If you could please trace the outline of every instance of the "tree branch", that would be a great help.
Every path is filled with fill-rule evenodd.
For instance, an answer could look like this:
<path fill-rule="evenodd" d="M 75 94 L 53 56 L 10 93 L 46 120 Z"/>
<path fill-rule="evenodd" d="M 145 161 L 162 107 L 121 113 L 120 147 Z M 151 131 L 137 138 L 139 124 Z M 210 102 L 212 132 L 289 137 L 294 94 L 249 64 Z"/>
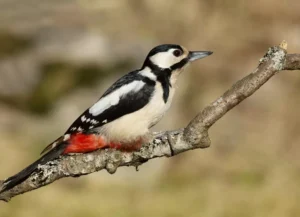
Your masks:
<path fill-rule="evenodd" d="M 0 200 L 8 201 L 13 197 L 41 187 L 49 184 L 61 178 L 68 177 L 76 177 L 89 174 L 100 170 L 105 169 L 111 174 L 115 173 L 118 167 L 123 166 L 132 166 L 137 167 L 151 159 L 159 157 L 170 157 L 186 151 L 198 148 L 206 148 L 210 146 L 210 139 L 208 133 L 210 127 L 230 110 L 256 91 L 273 76 L 280 71 L 285 70 L 300 70 L 300 54 L 286 54 L 286 49 L 287 45 L 284 41 L 280 46 L 276 46 L 269 49 L 266 55 L 261 59 L 257 68 L 251 73 L 242 79 L 238 81 L 220 97 L 209 105 L 192 120 L 186 128 L 177 130 L 153 134 L 153 139 L 148 144 L 144 144 L 140 151 L 130 153 L 126 153 L 110 149 L 96 151 L 91 153 L 62 156 L 44 165 L 40 165 L 37 170 L 25 181 L 14 188 L 0 194 Z"/>

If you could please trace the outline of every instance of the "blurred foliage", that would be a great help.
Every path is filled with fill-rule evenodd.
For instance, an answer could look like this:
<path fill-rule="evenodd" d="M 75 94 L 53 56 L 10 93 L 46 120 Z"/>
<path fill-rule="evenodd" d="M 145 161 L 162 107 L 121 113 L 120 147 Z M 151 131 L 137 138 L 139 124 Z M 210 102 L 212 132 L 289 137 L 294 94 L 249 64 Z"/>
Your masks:
<path fill-rule="evenodd" d="M 116 64 L 109 67 L 102 67 L 98 65 L 91 65 L 91 64 L 79 66 L 61 62 L 52 62 L 46 63 L 41 66 L 41 76 L 40 81 L 37 86 L 35 86 L 31 94 L 30 94 L 25 97 L 19 96 L 12 97 L 0 96 L 1 100 L 7 104 L 8 104 L 22 110 L 23 112 L 27 111 L 34 114 L 44 114 L 50 110 L 51 110 L 55 102 L 61 98 L 65 97 L 69 93 L 77 89 L 84 88 L 90 88 L 97 84 L 101 77 L 103 78 L 116 71 L 120 71 L 122 69 L 130 68 L 129 66 L 133 64 L 130 61 L 124 62 L 121 61 Z"/>
<path fill-rule="evenodd" d="M 137 0 L 106 1 L 102 0 L 80 0 L 76 1 L 60 0 L 27 0 L 22 2 L 15 0 L 1 0 L 0 5 L 0 125 L 1 145 L 0 176 L 4 178 L 20 170 L 37 158 L 40 150 L 60 135 L 78 115 L 96 100 L 115 80 L 128 71 L 140 67 L 148 51 L 155 45 L 165 43 L 179 43 L 190 49 L 213 50 L 215 55 L 193 64 L 182 76 L 178 84 L 179 88 L 170 111 L 155 129 L 162 130 L 173 129 L 185 126 L 202 108 L 220 95 L 234 82 L 253 70 L 268 47 L 278 44 L 284 39 L 289 43 L 289 53 L 299 53 L 300 47 L 300 0 L 207 1 L 189 0 L 185 1 Z M 212 146 L 205 150 L 196 150 L 168 159 L 158 159 L 143 165 L 137 174 L 133 168 L 122 168 L 112 176 L 102 172 L 77 179 L 65 179 L 33 192 L 15 198 L 8 204 L 0 203 L 0 217 L 71 216 L 118 216 L 122 217 L 149 216 L 174 217 L 185 216 L 228 217 L 255 216 L 259 217 L 300 216 L 300 190 L 298 184 L 300 180 L 299 145 L 300 139 L 299 92 L 300 74 L 296 72 L 283 72 L 271 80 L 254 95 L 230 112 L 211 129 Z"/>
<path fill-rule="evenodd" d="M 69 64 L 55 62 L 53 63 L 48 63 L 42 66 L 43 77 L 41 78 L 42 82 L 37 86 L 33 93 L 28 100 L 23 103 L 24 105 L 28 105 L 28 110 L 35 113 L 43 113 L 49 111 L 53 105 L 58 99 L 63 97 L 71 91 L 80 88 L 84 87 L 89 88 L 94 86 L 100 78 L 106 77 L 107 75 L 111 73 L 125 68 L 129 68 L 130 62 L 119 63 L 110 67 L 102 68 L 96 65 L 73 66 Z"/>
<path fill-rule="evenodd" d="M 1 31 L 0 32 L 0 59 L 12 55 L 30 48 L 32 41 L 28 38 L 15 35 L 8 31 L 3 30 Z"/>

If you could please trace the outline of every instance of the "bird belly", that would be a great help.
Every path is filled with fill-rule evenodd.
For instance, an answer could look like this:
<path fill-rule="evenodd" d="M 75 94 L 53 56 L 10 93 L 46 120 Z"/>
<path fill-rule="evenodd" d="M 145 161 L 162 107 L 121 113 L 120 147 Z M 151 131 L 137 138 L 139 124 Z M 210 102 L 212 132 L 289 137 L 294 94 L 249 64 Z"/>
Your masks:
<path fill-rule="evenodd" d="M 106 124 L 99 129 L 99 133 L 105 136 L 109 141 L 124 142 L 129 142 L 134 141 L 140 138 L 147 136 L 150 128 L 159 122 L 165 113 L 169 109 L 174 93 L 174 89 L 170 89 L 169 100 L 165 103 L 163 99 L 163 91 L 160 84 L 158 83 L 154 93 L 151 99 L 148 104 L 141 109 L 132 113 L 123 116 L 111 122 Z"/>

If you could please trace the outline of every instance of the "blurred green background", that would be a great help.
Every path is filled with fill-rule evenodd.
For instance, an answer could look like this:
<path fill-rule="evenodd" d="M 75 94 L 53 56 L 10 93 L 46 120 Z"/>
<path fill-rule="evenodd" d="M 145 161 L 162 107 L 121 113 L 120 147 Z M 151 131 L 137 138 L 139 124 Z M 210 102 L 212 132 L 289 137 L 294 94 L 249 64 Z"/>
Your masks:
<path fill-rule="evenodd" d="M 5 178 L 17 172 L 39 157 L 40 151 L 49 143 L 63 133 L 76 117 L 97 99 L 111 83 L 127 72 L 140 67 L 148 51 L 154 46 L 164 43 L 178 43 L 192 50 L 213 50 L 213 55 L 192 65 L 181 77 L 173 104 L 169 112 L 154 130 L 169 130 L 185 126 L 202 108 L 220 95 L 236 81 L 252 71 L 269 47 L 280 43 L 283 39 L 287 40 L 289 53 L 300 52 L 300 0 L 294 0 L 222 0 L 172 0 L 133 0 L 129 1 L 81 0 L 76 1 L 64 0 L 0 0 L 0 178 Z M 210 217 L 279 217 L 300 216 L 300 163 L 299 159 L 300 151 L 300 117 L 299 113 L 300 101 L 300 71 L 287 71 L 277 75 L 250 98 L 237 107 L 214 125 L 211 131 L 212 146 L 208 149 L 191 151 L 169 159 L 155 159 L 143 165 L 137 173 L 134 168 L 121 168 L 112 176 L 103 171 L 76 179 L 72 178 L 60 180 L 48 186 L 15 198 L 8 204 L 0 203 L 0 217 L 54 217 L 58 216 L 81 217 L 117 216 L 124 217 L 154 216 L 161 217 L 201 216 Z"/>

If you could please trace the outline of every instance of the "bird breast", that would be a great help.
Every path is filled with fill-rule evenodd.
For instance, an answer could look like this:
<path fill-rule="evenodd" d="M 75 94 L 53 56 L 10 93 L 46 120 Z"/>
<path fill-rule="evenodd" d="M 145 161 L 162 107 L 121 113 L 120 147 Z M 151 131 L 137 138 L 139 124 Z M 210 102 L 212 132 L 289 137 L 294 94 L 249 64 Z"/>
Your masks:
<path fill-rule="evenodd" d="M 170 91 L 168 99 L 165 104 L 163 97 L 163 89 L 161 83 L 157 81 L 154 91 L 150 100 L 148 104 L 139 110 L 121 117 L 103 126 L 99 129 L 100 133 L 105 135 L 106 138 L 111 141 L 124 142 L 128 142 L 136 140 L 137 138 L 146 136 L 148 133 L 150 128 L 159 122 L 166 112 L 170 107 L 172 99 L 173 98 L 175 89 L 170 87 Z"/>

